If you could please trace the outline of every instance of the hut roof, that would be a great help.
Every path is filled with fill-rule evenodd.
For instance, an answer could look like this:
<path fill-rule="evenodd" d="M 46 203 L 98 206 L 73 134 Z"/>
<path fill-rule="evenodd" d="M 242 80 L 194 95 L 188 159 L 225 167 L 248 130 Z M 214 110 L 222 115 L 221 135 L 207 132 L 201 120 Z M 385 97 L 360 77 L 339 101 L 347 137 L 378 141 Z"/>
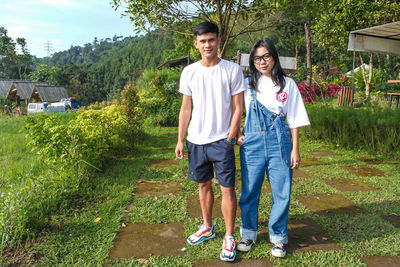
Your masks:
<path fill-rule="evenodd" d="M 65 88 L 61 86 L 56 86 L 40 85 L 36 85 L 34 90 L 32 92 L 31 97 L 35 97 L 33 95 L 37 93 L 41 100 L 41 101 L 46 102 L 58 102 L 63 98 L 68 98 L 68 94 Z"/>
<path fill-rule="evenodd" d="M 9 91 L 13 82 L 13 80 L 0 80 L 0 99 L 6 99 Z"/>
<path fill-rule="evenodd" d="M 43 82 L 22 81 L 21 81 L 15 81 L 13 82 L 14 86 L 13 85 L 14 89 L 12 90 L 16 90 L 16 93 L 22 101 L 23 100 L 30 99 L 31 96 L 34 88 L 37 85 L 47 85 L 47 83 Z M 11 94 L 12 95 L 10 91 L 9 93 L 9 98 Z"/>

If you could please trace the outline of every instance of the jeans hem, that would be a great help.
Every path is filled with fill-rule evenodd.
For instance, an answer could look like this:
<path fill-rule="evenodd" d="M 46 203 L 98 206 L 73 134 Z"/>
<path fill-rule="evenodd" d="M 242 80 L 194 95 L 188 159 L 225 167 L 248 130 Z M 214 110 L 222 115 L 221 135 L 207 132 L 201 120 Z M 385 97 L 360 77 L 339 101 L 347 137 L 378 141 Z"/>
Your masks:
<path fill-rule="evenodd" d="M 271 243 L 275 243 L 276 244 L 280 243 L 284 244 L 288 244 L 288 236 L 270 236 L 269 238 Z"/>
<path fill-rule="evenodd" d="M 249 239 L 253 241 L 256 241 L 257 237 L 257 231 L 253 231 L 253 230 L 246 229 L 241 226 L 240 229 L 240 234 L 242 239 Z"/>

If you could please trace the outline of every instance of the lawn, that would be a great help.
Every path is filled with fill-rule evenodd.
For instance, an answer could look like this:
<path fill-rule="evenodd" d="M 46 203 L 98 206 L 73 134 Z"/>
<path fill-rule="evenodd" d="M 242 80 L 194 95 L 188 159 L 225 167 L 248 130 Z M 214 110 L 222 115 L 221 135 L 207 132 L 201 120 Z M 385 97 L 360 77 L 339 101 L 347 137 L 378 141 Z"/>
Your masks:
<path fill-rule="evenodd" d="M 147 134 L 134 151 L 108 163 L 104 172 L 98 173 L 90 185 L 82 189 L 68 206 L 61 207 L 48 218 L 40 231 L 35 237 L 22 241 L 17 249 L 4 249 L 1 264 L 12 265 L 62 266 L 66 265 L 81 266 L 140 266 L 147 262 L 151 266 L 192 266 L 201 260 L 218 259 L 224 232 L 222 218 L 215 218 L 217 237 L 198 246 L 190 247 L 185 245 L 184 238 L 196 230 L 202 219 L 192 215 L 187 198 L 197 198 L 197 186 L 186 179 L 187 159 L 176 162 L 173 150 L 176 140 L 176 128 L 154 128 L 146 128 Z M 374 158 L 365 152 L 346 150 L 341 147 L 301 138 L 301 153 L 304 163 L 300 169 L 307 178 L 295 177 L 293 181 L 292 201 L 289 222 L 292 241 L 290 252 L 285 259 L 276 259 L 271 257 L 266 229 L 272 197 L 268 191 L 262 194 L 260 208 L 260 236 L 253 251 L 237 254 L 237 261 L 265 259 L 276 266 L 367 266 L 362 260 L 366 255 L 400 255 L 400 229 L 384 218 L 396 218 L 400 213 L 400 164 L 389 158 L 380 158 L 381 163 L 372 165 L 362 161 L 360 157 Z M 118 232 L 132 225 L 163 225 L 176 223 L 183 226 L 182 243 L 186 250 L 179 256 L 160 256 L 156 254 L 117 260 L 109 258 L 109 252 L 113 249 Z M 44 169 L 26 149 L 24 135 L 20 130 L 24 123 L 18 118 L 0 118 L 0 157 L 8 187 L 27 174 L 37 174 Z M 143 195 L 139 193 L 140 186 L 150 182 L 154 183 L 161 182 L 177 185 L 179 189 L 161 196 Z M 368 176 L 357 175 L 344 167 L 353 167 L 357 170 L 366 165 L 382 172 Z M 145 241 L 137 250 L 144 250 L 158 240 Z M 240 216 L 236 219 L 235 238 L 239 239 Z M 344 200 L 349 201 L 357 208 L 339 205 Z M 328 151 L 332 154 L 315 156 L 314 152 Z M 344 183 L 355 190 L 345 190 L 338 185 Z M 215 184 L 215 195 L 218 200 L 220 193 L 219 187 Z M 337 207 L 333 209 L 331 200 L 336 201 Z M 161 160 L 171 160 L 164 166 Z M 237 182 L 241 178 L 238 171 Z M 239 187 L 236 195 L 240 195 Z"/>

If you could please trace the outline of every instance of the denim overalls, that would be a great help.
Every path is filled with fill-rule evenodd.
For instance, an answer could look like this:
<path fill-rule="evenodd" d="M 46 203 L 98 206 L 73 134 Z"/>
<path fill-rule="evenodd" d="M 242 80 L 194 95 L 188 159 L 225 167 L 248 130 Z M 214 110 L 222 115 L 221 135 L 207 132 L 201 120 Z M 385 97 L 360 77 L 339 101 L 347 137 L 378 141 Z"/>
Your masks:
<path fill-rule="evenodd" d="M 271 187 L 272 197 L 272 205 L 269 222 L 269 232 L 270 242 L 288 244 L 287 229 L 288 215 L 289 209 L 292 178 L 292 171 L 290 168 L 290 156 L 292 147 L 290 131 L 288 125 L 285 121 L 285 116 L 278 115 L 270 111 L 257 100 L 254 89 L 251 89 L 251 100 L 246 123 L 244 129 L 245 138 L 240 148 L 240 156 L 242 181 L 240 202 L 242 225 L 240 229 L 241 237 L 244 239 L 256 240 L 258 228 L 258 211 L 261 188 L 266 173 Z"/>

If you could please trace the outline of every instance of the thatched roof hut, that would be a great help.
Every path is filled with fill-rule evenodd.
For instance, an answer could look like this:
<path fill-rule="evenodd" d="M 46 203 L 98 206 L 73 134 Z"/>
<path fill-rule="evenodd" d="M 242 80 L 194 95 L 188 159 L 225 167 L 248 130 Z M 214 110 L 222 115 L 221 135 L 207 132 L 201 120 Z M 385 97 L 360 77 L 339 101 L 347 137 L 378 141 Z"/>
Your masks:
<path fill-rule="evenodd" d="M 43 82 L 20 81 L 19 81 L 14 81 L 11 86 L 7 96 L 7 98 L 11 99 L 28 100 L 30 99 L 35 86 L 38 85 L 47 85 L 47 83 Z"/>
<path fill-rule="evenodd" d="M 65 88 L 61 86 L 38 85 L 37 85 L 34 88 L 30 97 L 30 101 L 33 102 L 47 102 L 51 103 L 54 102 L 58 102 L 63 98 L 68 98 L 68 94 Z"/>
<path fill-rule="evenodd" d="M 13 82 L 13 80 L 0 80 L 0 99 L 7 99 L 8 93 L 10 89 Z"/>

